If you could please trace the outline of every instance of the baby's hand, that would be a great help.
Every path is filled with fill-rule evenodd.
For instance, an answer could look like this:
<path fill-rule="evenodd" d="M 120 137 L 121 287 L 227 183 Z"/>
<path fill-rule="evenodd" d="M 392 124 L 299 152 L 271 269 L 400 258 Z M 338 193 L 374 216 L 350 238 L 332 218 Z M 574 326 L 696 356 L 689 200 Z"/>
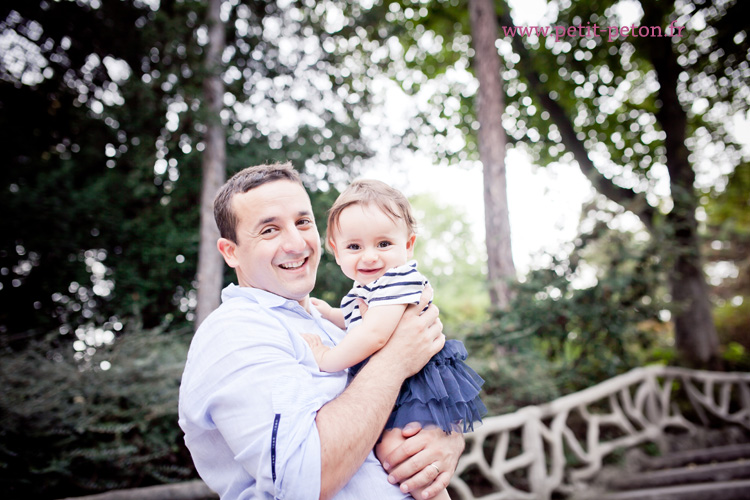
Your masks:
<path fill-rule="evenodd" d="M 369 307 L 365 301 L 365 300 L 361 298 L 356 298 L 356 302 L 358 306 L 361 317 L 364 319 L 365 315 L 368 311 Z"/>
<path fill-rule="evenodd" d="M 332 314 L 333 309 L 328 303 L 320 299 L 315 298 L 311 296 L 310 300 L 313 306 L 317 308 L 323 317 L 330 320 L 331 312 Z"/>
<path fill-rule="evenodd" d="M 316 361 L 319 366 L 322 364 L 322 360 L 324 356 L 331 348 L 323 344 L 320 338 L 316 335 L 312 334 L 302 333 L 301 335 L 303 338 L 310 346 Z"/>
<path fill-rule="evenodd" d="M 345 321 L 341 309 L 331 307 L 326 301 L 311 297 L 310 300 L 311 304 L 317 309 L 325 320 L 329 321 L 342 329 L 346 329 Z"/>

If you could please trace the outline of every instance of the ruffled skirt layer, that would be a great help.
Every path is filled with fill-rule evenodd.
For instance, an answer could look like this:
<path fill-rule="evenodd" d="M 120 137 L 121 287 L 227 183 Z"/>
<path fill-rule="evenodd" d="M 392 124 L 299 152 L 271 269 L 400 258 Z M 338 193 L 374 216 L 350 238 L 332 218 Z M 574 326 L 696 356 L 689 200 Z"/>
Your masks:
<path fill-rule="evenodd" d="M 457 340 L 447 340 L 442 350 L 432 358 L 422 370 L 404 382 L 391 415 L 385 428 L 402 428 L 410 422 L 418 422 L 423 426 L 435 424 L 447 432 L 457 431 L 464 432 L 473 430 L 474 423 L 481 423 L 481 417 L 488 413 L 478 394 L 484 381 L 476 372 L 464 363 L 467 353 L 463 343 Z"/>

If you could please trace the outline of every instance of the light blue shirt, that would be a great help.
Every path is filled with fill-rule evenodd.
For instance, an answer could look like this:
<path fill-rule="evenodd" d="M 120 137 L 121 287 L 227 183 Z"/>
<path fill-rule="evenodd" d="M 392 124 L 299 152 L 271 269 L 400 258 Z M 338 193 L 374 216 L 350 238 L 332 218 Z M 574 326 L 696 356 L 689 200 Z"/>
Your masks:
<path fill-rule="evenodd" d="M 258 289 L 230 285 L 222 292 L 222 305 L 204 320 L 192 340 L 180 389 L 179 422 L 198 472 L 205 482 L 224 499 L 261 499 L 302 500 L 319 498 L 321 470 L 320 440 L 315 421 L 318 410 L 345 390 L 347 372 L 326 373 L 319 370 L 312 352 L 299 333 L 317 333 L 325 345 L 334 346 L 345 334 L 333 324 L 323 319 L 315 308 L 309 313 L 298 303 Z M 372 451 L 364 463 L 345 487 L 334 498 L 338 500 L 376 500 L 412 498 L 387 482 L 387 475 Z"/>

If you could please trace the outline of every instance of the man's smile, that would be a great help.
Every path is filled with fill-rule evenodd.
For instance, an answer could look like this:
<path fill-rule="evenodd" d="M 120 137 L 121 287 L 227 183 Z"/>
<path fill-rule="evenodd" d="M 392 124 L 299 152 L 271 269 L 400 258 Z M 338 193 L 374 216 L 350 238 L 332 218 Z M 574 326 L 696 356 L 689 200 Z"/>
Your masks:
<path fill-rule="evenodd" d="M 297 269 L 301 267 L 307 262 L 308 258 L 306 256 L 306 258 L 296 261 L 285 263 L 279 264 L 279 268 L 280 267 L 284 269 L 291 270 Z"/>

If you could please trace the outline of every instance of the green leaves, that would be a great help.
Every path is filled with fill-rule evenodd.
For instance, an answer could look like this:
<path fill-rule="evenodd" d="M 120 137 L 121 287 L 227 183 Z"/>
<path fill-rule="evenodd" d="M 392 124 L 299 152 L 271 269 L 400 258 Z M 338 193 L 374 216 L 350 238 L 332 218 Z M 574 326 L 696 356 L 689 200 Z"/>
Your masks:
<path fill-rule="evenodd" d="M 201 180 L 200 156 L 207 117 L 202 107 L 204 2 L 164 0 L 156 10 L 137 0 L 91 4 L 78 2 L 21 2 L 0 25 L 1 32 L 26 39 L 26 48 L 36 45 L 51 71 L 32 86 L 7 71 L 0 82 L 1 122 L 7 142 L 0 155 L 4 167 L 0 177 L 0 208 L 14 216 L 1 219 L 0 231 L 0 333 L 17 340 L 40 336 L 58 326 L 70 331 L 83 324 L 103 325 L 135 316 L 148 328 L 171 321 L 177 327 L 192 319 L 198 240 L 198 204 Z M 227 168 L 229 174 L 250 165 L 290 159 L 302 173 L 314 199 L 332 183 L 343 184 L 357 165 L 372 154 L 361 133 L 359 119 L 369 106 L 369 94 L 356 83 L 363 75 L 338 65 L 341 61 L 322 50 L 320 39 L 325 34 L 325 16 L 311 16 L 309 6 L 280 9 L 274 1 L 236 1 L 226 13 L 227 48 L 222 76 L 227 86 L 221 116 L 227 126 Z M 103 277 L 93 273 L 86 252 L 102 257 Z M 107 294 L 97 294 L 105 282 Z"/>
<path fill-rule="evenodd" d="M 0 448 L 0 483 L 9 498 L 50 497 L 58 498 L 117 488 L 143 486 L 183 480 L 193 475 L 194 471 L 184 465 L 191 463 L 177 424 L 177 392 L 192 329 L 168 334 L 160 330 L 128 330 L 113 347 L 100 349 L 84 367 L 75 359 L 69 346 L 53 334 L 18 353 L 4 353 L 0 374 L 0 381 L 5 389 L 5 396 L 0 403 L 0 422 L 2 441 Z"/>
<path fill-rule="evenodd" d="M 515 296 L 507 313 L 500 313 L 482 330 L 471 335 L 468 340 L 480 352 L 494 346 L 520 353 L 538 353 L 545 359 L 558 388 L 565 393 L 574 392 L 652 360 L 652 349 L 669 343 L 669 327 L 665 324 L 663 294 L 660 284 L 662 278 L 662 264 L 652 245 L 639 242 L 631 233 L 609 230 L 602 224 L 587 234 L 583 235 L 567 258 L 554 258 L 549 266 L 531 271 L 515 288 Z"/>

